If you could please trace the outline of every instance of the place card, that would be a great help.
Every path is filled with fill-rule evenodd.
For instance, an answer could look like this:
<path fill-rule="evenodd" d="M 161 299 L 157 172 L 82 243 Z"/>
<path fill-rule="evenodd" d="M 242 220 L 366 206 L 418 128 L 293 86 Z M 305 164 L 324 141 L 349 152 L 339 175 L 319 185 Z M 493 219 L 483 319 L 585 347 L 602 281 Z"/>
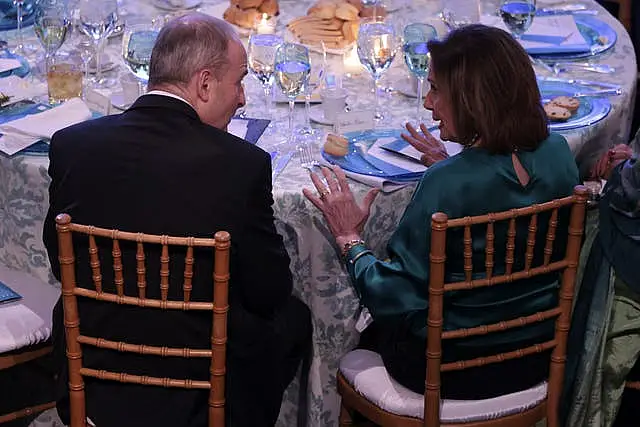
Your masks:
<path fill-rule="evenodd" d="M 374 129 L 374 112 L 371 110 L 352 112 L 345 114 L 340 114 L 335 125 L 337 133 L 342 134 L 350 132 Z"/>
<path fill-rule="evenodd" d="M 85 102 L 91 111 L 94 111 L 102 115 L 109 115 L 111 108 L 111 101 L 110 97 L 103 95 L 95 90 L 89 88 L 85 88 Z"/>

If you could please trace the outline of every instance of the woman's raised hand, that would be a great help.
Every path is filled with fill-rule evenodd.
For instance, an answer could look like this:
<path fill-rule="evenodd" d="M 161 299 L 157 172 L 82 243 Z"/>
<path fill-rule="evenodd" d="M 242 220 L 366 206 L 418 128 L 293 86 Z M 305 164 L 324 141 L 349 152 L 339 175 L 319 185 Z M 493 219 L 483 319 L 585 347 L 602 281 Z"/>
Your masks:
<path fill-rule="evenodd" d="M 437 162 L 445 159 L 449 157 L 443 143 L 432 135 L 424 124 L 420 124 L 421 133 L 416 130 L 409 122 L 405 125 L 409 135 L 402 133 L 401 137 L 415 148 L 422 153 L 421 162 L 428 167 Z"/>
<path fill-rule="evenodd" d="M 632 157 L 633 151 L 630 146 L 623 144 L 618 144 L 603 154 L 591 169 L 591 178 L 601 178 L 608 179 L 613 169 L 622 162 Z"/>
<path fill-rule="evenodd" d="M 343 170 L 338 166 L 334 166 L 330 169 L 325 167 L 320 168 L 328 186 L 323 183 L 320 177 L 311 171 L 310 176 L 318 194 L 304 187 L 303 193 L 323 214 L 333 235 L 340 245 L 342 240 L 348 241 L 358 238 L 369 216 L 371 206 L 379 191 L 378 189 L 372 189 L 365 196 L 361 206 L 356 202 Z"/>

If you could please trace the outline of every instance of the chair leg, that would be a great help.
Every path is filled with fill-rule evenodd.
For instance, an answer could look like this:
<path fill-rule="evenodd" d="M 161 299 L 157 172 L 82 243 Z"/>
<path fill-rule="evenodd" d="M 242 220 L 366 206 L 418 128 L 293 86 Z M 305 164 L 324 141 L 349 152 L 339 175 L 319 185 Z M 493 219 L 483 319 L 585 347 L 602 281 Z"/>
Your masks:
<path fill-rule="evenodd" d="M 351 414 L 347 407 L 342 402 L 341 405 L 339 419 L 339 427 L 346 427 L 353 426 L 355 425 L 352 419 Z"/>

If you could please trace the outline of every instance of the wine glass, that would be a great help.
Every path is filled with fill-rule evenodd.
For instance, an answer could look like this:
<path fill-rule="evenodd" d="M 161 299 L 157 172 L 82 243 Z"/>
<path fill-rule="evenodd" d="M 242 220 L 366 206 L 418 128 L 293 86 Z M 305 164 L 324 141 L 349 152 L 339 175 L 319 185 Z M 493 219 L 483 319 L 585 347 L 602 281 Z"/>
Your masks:
<path fill-rule="evenodd" d="M 92 39 L 95 45 L 96 57 L 96 74 L 92 86 L 97 89 L 105 88 L 113 85 L 113 79 L 104 79 L 102 75 L 102 58 L 104 51 L 105 42 L 109 34 L 114 31 L 117 24 L 118 17 L 117 12 L 117 4 L 116 0 L 102 0 L 98 1 L 92 0 L 79 0 L 80 30 Z"/>
<path fill-rule="evenodd" d="M 122 56 L 125 63 L 131 72 L 138 80 L 139 84 L 143 86 L 141 92 L 145 94 L 149 76 L 149 67 L 152 51 L 159 32 L 156 25 L 149 24 L 139 24 L 127 25 L 122 44 Z"/>
<path fill-rule="evenodd" d="M 291 145 L 295 142 L 294 128 L 294 114 L 295 98 L 304 92 L 308 82 L 311 68 L 308 49 L 303 45 L 292 43 L 283 43 L 278 48 L 275 55 L 275 79 L 282 92 L 289 99 L 289 141 Z"/>
<path fill-rule="evenodd" d="M 396 54 L 398 41 L 392 24 L 377 20 L 362 22 L 359 31 L 357 45 L 357 50 L 360 61 L 365 68 L 371 73 L 374 81 L 375 107 L 374 119 L 380 123 L 384 118 L 384 114 L 380 111 L 379 104 L 379 98 L 378 83 L 380 78 L 390 66 Z"/>
<path fill-rule="evenodd" d="M 270 120 L 273 109 L 272 104 L 273 98 L 272 93 L 272 89 L 274 81 L 274 72 L 276 52 L 279 46 L 284 43 L 283 38 L 275 34 L 262 34 L 252 33 L 248 43 L 248 67 L 251 73 L 261 85 L 263 89 L 265 98 L 265 114 Z"/>
<path fill-rule="evenodd" d="M 511 32 L 514 38 L 518 39 L 530 28 L 536 12 L 536 0 L 502 0 L 500 8 L 500 14 L 504 23 Z"/>
<path fill-rule="evenodd" d="M 35 51 L 35 47 L 31 45 L 25 44 L 23 34 L 23 28 L 22 28 L 24 16 L 24 12 L 25 0 L 13 0 L 13 4 L 16 9 L 16 35 L 17 37 L 16 44 L 12 52 L 16 54 L 24 56 L 32 53 Z"/>
<path fill-rule="evenodd" d="M 428 49 L 427 42 L 437 38 L 437 33 L 435 28 L 431 25 L 419 23 L 413 23 L 406 26 L 404 30 L 404 42 L 403 49 L 405 62 L 409 70 L 417 78 L 417 105 L 416 124 L 419 125 L 422 121 L 422 112 L 423 110 L 422 99 L 424 79 L 428 75 L 431 57 Z"/>
<path fill-rule="evenodd" d="M 49 71 L 53 56 L 62 45 L 66 39 L 70 32 L 71 23 L 65 7 L 63 3 L 55 0 L 42 0 L 38 2 L 35 13 L 34 30 L 39 40 L 45 51 L 45 76 Z"/>
<path fill-rule="evenodd" d="M 445 3 L 445 7 L 443 10 L 443 20 L 447 27 L 451 30 L 475 23 L 479 22 L 480 18 L 480 5 L 478 0 L 447 0 Z"/>
<path fill-rule="evenodd" d="M 327 59 L 326 48 L 324 42 L 320 40 L 320 52 L 316 52 L 310 55 L 310 61 L 311 67 L 309 80 L 305 90 L 305 109 L 304 124 L 300 129 L 299 133 L 304 136 L 312 136 L 317 134 L 317 130 L 311 127 L 310 118 L 310 103 L 313 91 L 322 86 L 327 65 Z"/>

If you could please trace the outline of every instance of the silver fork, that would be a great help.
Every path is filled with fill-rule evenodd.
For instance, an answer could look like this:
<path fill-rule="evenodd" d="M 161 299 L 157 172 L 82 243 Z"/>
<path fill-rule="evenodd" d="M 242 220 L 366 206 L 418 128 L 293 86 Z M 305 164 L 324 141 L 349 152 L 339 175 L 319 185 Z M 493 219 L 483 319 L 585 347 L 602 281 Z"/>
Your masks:
<path fill-rule="evenodd" d="M 312 172 L 314 167 L 319 167 L 319 162 L 315 158 L 313 150 L 312 142 L 301 142 L 297 147 L 296 146 L 299 156 L 300 166 L 307 169 Z"/>

